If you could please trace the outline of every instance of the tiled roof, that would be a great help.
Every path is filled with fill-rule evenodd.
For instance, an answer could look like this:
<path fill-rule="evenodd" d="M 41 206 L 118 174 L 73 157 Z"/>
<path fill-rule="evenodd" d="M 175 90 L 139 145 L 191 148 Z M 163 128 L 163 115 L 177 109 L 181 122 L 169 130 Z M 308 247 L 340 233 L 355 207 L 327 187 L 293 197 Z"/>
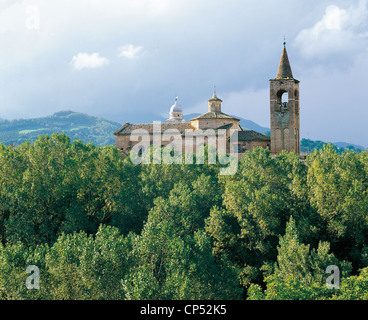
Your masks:
<path fill-rule="evenodd" d="M 120 128 L 116 131 L 115 130 L 114 135 L 127 135 L 131 134 L 135 130 L 141 129 L 146 130 L 150 133 L 153 133 L 154 124 L 134 124 L 126 123 Z M 189 122 L 165 122 L 160 124 L 161 128 L 161 133 L 169 129 L 176 129 L 180 131 L 181 133 L 185 133 L 186 128 L 187 129 L 194 129 Z"/>
<path fill-rule="evenodd" d="M 230 124 L 227 124 L 217 128 L 218 129 L 222 129 L 229 130 L 233 125 L 233 123 L 228 123 Z"/>
<path fill-rule="evenodd" d="M 270 141 L 270 137 L 267 136 L 252 130 L 245 130 L 243 131 L 238 131 L 238 141 Z"/>
<path fill-rule="evenodd" d="M 208 112 L 199 116 L 195 118 L 191 119 L 192 122 L 192 120 L 205 119 L 231 119 L 240 120 L 236 118 L 219 111 L 215 111 L 213 112 Z"/>
<path fill-rule="evenodd" d="M 128 135 L 132 134 L 134 130 L 142 129 L 146 130 L 151 134 L 153 134 L 153 124 L 135 124 L 125 123 L 121 128 L 114 132 L 114 135 Z M 200 131 L 196 131 L 194 127 L 193 128 L 189 122 L 184 122 L 180 123 L 161 123 L 161 133 L 169 129 L 177 129 L 183 135 L 187 129 L 195 131 L 193 132 L 188 132 L 189 135 L 193 134 L 194 135 L 198 135 Z M 259 133 L 252 130 L 246 130 L 242 131 L 238 131 L 238 141 L 270 141 L 270 137 L 264 135 Z M 223 126 L 216 129 L 216 130 L 221 129 L 229 130 L 233 124 L 228 124 Z M 202 129 L 204 135 L 206 135 L 206 129 Z"/>

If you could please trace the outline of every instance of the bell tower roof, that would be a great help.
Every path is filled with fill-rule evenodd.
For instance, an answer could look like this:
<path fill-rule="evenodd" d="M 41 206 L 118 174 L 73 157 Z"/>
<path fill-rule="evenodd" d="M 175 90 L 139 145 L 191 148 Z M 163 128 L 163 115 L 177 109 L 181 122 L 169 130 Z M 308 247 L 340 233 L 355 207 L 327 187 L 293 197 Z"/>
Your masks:
<path fill-rule="evenodd" d="M 293 76 L 289 60 L 286 48 L 286 43 L 284 40 L 284 47 L 283 49 L 279 67 L 276 79 L 293 79 Z"/>
<path fill-rule="evenodd" d="M 209 112 L 221 112 L 221 106 L 222 100 L 218 98 L 216 94 L 216 90 L 214 88 L 214 92 L 212 98 L 211 97 L 208 101 L 209 105 Z"/>
<path fill-rule="evenodd" d="M 207 101 L 217 101 L 222 102 L 222 100 L 217 97 L 216 91 L 216 87 L 214 87 L 214 90 L 212 98 L 211 98 Z"/>

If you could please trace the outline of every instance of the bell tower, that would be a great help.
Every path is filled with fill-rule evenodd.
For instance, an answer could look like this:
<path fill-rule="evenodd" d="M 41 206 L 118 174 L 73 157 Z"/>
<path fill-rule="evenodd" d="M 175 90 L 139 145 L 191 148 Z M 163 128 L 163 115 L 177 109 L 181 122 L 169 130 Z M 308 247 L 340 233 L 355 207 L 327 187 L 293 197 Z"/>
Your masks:
<path fill-rule="evenodd" d="M 300 155 L 300 122 L 299 89 L 299 81 L 294 79 L 290 65 L 286 48 L 286 44 L 284 41 L 284 46 L 278 71 L 276 78 L 270 80 L 270 105 L 271 127 L 271 154 L 279 154 L 283 150 L 292 151 Z"/>
<path fill-rule="evenodd" d="M 209 106 L 209 112 L 221 112 L 221 106 L 222 100 L 218 98 L 216 94 L 216 90 L 214 89 L 213 97 L 212 98 L 208 100 Z"/>

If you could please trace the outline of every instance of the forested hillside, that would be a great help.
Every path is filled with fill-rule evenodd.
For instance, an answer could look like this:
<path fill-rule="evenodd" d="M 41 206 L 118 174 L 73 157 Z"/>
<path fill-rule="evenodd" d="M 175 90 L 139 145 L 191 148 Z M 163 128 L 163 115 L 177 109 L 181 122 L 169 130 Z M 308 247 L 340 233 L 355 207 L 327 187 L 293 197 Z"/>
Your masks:
<path fill-rule="evenodd" d="M 304 154 L 308 154 L 313 152 L 316 150 L 322 149 L 327 143 L 319 140 L 315 141 L 311 141 L 313 140 L 303 138 L 301 141 L 301 152 Z M 362 146 L 341 142 L 339 143 L 333 143 L 333 145 L 337 153 L 342 154 L 345 150 L 349 150 L 354 152 L 359 153 L 367 149 Z"/>
<path fill-rule="evenodd" d="M 26 141 L 34 142 L 40 135 L 51 134 L 55 132 L 67 134 L 72 140 L 81 140 L 85 143 L 91 142 L 97 145 L 101 145 L 115 144 L 115 139 L 113 132 L 119 128 L 120 124 L 115 122 L 96 117 L 81 113 L 70 111 L 61 111 L 49 116 L 45 117 L 29 119 L 7 120 L 0 120 L 0 142 L 8 146 L 11 144 L 17 146 Z"/>
<path fill-rule="evenodd" d="M 231 176 L 219 176 L 220 165 L 164 165 L 133 165 L 128 157 L 124 159 L 114 146 L 101 147 L 72 140 L 63 133 L 39 137 L 33 144 L 26 142 L 15 148 L 0 145 L 0 298 L 5 299 L 368 299 L 368 152 L 355 153 L 347 151 L 339 155 L 330 144 L 310 155 L 302 163 L 297 155 L 285 152 L 274 159 L 268 151 L 260 148 L 246 154 L 241 160 L 236 174 Z M 331 265 L 339 266 L 341 273 L 341 288 L 332 290 L 326 287 L 326 268 Z M 29 274 L 25 271 L 30 264 L 40 269 L 40 285 L 38 290 L 27 289 L 25 283 Z"/>

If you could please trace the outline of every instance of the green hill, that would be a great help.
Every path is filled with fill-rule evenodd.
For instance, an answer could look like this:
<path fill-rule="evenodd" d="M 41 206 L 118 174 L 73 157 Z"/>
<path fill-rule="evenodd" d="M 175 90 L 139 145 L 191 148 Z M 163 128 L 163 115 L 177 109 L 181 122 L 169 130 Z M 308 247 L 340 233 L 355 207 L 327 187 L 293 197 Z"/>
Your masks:
<path fill-rule="evenodd" d="M 91 142 L 97 145 L 115 144 L 115 139 L 113 132 L 118 129 L 121 125 L 115 122 L 77 112 L 69 111 L 61 111 L 46 117 L 28 119 L 6 120 L 0 119 L 0 141 L 6 145 L 12 144 L 16 146 L 28 140 L 31 142 L 35 141 L 39 135 L 51 134 L 55 132 L 67 134 L 72 140 L 81 139 L 84 143 Z"/>
<path fill-rule="evenodd" d="M 327 144 L 327 142 L 319 141 L 320 140 L 314 141 L 307 139 L 302 139 L 301 142 L 301 153 L 304 154 L 312 153 L 314 150 L 318 150 L 323 148 L 323 146 Z M 349 150 L 354 152 L 359 153 L 366 150 L 363 146 L 352 144 L 351 144 L 344 142 L 338 142 L 336 143 L 331 143 L 334 147 L 336 151 L 336 152 L 340 154 L 346 150 Z"/>

